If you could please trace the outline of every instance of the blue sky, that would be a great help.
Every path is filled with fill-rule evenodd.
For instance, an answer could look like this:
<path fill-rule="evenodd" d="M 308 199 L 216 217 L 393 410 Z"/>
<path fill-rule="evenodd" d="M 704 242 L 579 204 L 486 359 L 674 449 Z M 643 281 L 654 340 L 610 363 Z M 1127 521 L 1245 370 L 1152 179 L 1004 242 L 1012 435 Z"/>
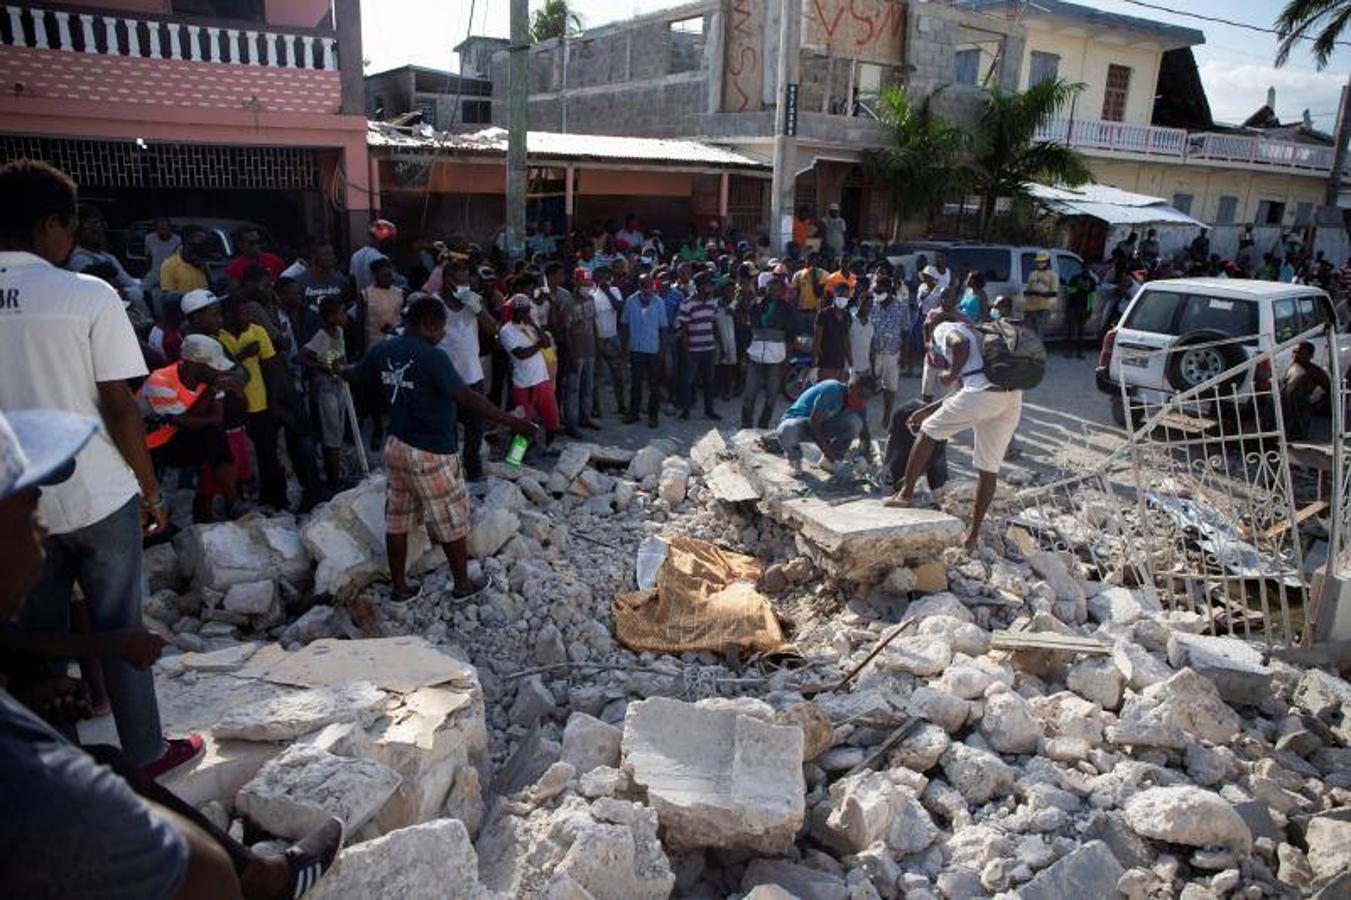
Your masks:
<path fill-rule="evenodd" d="M 1199 29 L 1206 34 L 1206 44 L 1194 48 L 1215 119 L 1236 124 L 1264 103 L 1268 85 L 1277 88 L 1277 112 L 1283 122 L 1297 119 L 1307 107 L 1317 127 L 1330 131 L 1334 124 L 1340 89 L 1351 69 L 1351 48 L 1340 49 L 1326 70 L 1318 73 L 1307 53 L 1296 53 L 1282 70 L 1273 68 L 1276 37 L 1177 14 L 1147 10 L 1123 0 L 1093 0 L 1084 5 Z M 508 0 L 392 0 L 370 0 L 363 4 L 363 50 L 373 72 L 408 63 L 453 69 L 459 65 L 450 49 L 470 31 L 470 11 L 473 6 L 473 34 L 508 35 Z M 1277 0 L 1157 0 L 1162 5 L 1175 5 L 1189 12 L 1269 27 L 1279 5 Z M 573 6 L 588 27 L 650 11 L 680 5 L 685 0 L 575 0 Z"/>

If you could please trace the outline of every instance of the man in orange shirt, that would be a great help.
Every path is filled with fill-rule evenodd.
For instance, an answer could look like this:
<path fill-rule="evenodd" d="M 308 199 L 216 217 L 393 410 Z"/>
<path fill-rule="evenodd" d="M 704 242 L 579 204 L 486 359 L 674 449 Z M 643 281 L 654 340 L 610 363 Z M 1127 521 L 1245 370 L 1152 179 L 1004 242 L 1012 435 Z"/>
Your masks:
<path fill-rule="evenodd" d="M 799 249 L 805 249 L 807 240 L 812 234 L 814 230 L 810 209 L 805 204 L 798 207 L 792 226 L 792 239 Z"/>
<path fill-rule="evenodd" d="M 147 432 L 146 443 L 158 465 L 196 469 L 204 462 L 209 466 L 222 488 L 228 511 L 238 506 L 238 488 L 233 459 L 223 427 L 224 413 L 214 387 L 220 374 L 235 368 L 218 341 L 206 335 L 191 334 L 184 338 L 179 361 L 152 372 L 147 378 L 138 395 Z M 194 522 L 211 522 L 211 494 L 199 491 L 193 499 Z"/>

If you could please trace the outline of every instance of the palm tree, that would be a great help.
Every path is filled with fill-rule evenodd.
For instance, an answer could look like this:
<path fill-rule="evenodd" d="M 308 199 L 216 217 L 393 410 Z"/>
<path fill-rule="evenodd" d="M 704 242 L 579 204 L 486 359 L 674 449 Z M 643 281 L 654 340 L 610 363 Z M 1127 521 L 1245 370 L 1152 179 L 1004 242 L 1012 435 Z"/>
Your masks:
<path fill-rule="evenodd" d="M 545 0 L 542 6 L 533 13 L 531 28 L 532 41 L 536 43 L 555 38 L 561 38 L 581 30 L 581 21 L 578 15 L 570 9 L 565 0 Z"/>
<path fill-rule="evenodd" d="M 1351 21 L 1351 0 L 1289 0 L 1276 18 L 1274 25 L 1280 38 L 1275 64 L 1278 68 L 1286 63 L 1293 49 L 1303 40 L 1313 39 L 1312 52 L 1318 69 L 1322 70 L 1327 66 L 1343 32 Z"/>
<path fill-rule="evenodd" d="M 933 112 L 932 105 L 941 88 L 927 96 L 916 105 L 899 85 L 890 85 L 882 91 L 879 106 L 879 117 L 892 131 L 892 145 L 865 156 L 868 164 L 890 188 L 895 202 L 893 233 L 907 212 L 923 209 L 927 223 L 931 225 L 943 201 L 963 185 L 966 174 L 959 161 L 969 144 L 966 133 Z"/>
<path fill-rule="evenodd" d="M 1083 156 L 1064 143 L 1037 139 L 1038 130 L 1055 117 L 1084 86 L 1079 83 L 1048 79 L 1037 82 L 1022 92 L 993 89 L 986 101 L 977 126 L 974 155 L 969 165 L 969 176 L 975 189 L 981 196 L 980 232 L 987 238 L 994 219 L 996 203 L 999 197 L 1027 197 L 1027 187 L 1031 182 L 1041 181 L 1072 186 L 1092 181 L 1093 177 Z"/>

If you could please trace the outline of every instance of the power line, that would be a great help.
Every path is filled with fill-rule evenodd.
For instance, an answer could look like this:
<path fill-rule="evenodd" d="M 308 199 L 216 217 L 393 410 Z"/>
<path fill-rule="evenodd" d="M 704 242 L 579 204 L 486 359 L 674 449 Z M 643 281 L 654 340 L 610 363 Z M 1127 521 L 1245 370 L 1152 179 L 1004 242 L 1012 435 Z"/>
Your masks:
<path fill-rule="evenodd" d="M 1196 13 L 1186 12 L 1167 6 L 1146 2 L 1142 0 L 1122 0 L 1122 2 L 1148 9 L 1239 28 L 1261 33 L 1271 34 L 1283 38 L 1287 37 L 1274 29 L 1247 23 Z M 1345 41 L 1335 41 L 1336 46 L 1351 47 L 1351 42 Z M 1312 41 L 1317 39 L 1306 35 L 1295 35 L 1300 39 Z"/>

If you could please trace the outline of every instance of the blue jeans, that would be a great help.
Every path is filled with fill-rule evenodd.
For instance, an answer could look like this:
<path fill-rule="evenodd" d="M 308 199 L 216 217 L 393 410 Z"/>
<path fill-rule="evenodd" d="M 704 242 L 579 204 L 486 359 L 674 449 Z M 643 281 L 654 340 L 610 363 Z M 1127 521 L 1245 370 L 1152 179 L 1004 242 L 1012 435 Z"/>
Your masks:
<path fill-rule="evenodd" d="M 852 410 L 842 410 L 824 421 L 820 427 L 826 446 L 819 448 L 832 459 L 842 459 L 862 431 L 863 421 L 859 413 Z M 800 444 L 805 441 L 815 441 L 808 417 L 785 418 L 778 427 L 777 433 L 784 455 L 789 459 L 802 459 Z"/>
<path fill-rule="evenodd" d="M 73 532 L 49 537 L 45 543 L 46 559 L 43 576 L 37 587 L 29 594 L 19 616 L 20 627 L 27 631 L 66 632 L 70 629 L 69 608 L 74 583 L 79 584 L 88 606 L 95 633 L 142 627 L 142 539 L 138 498 L 132 498 L 123 507 L 96 523 Z M 135 764 L 141 767 L 160 758 L 165 750 L 152 672 L 138 670 L 120 657 L 104 656 L 101 665 L 122 751 Z"/>
<path fill-rule="evenodd" d="M 568 360 L 562 380 L 563 384 L 562 413 L 564 423 L 571 428 L 590 421 L 589 413 L 594 390 L 595 357 L 588 358 L 572 358 Z"/>

